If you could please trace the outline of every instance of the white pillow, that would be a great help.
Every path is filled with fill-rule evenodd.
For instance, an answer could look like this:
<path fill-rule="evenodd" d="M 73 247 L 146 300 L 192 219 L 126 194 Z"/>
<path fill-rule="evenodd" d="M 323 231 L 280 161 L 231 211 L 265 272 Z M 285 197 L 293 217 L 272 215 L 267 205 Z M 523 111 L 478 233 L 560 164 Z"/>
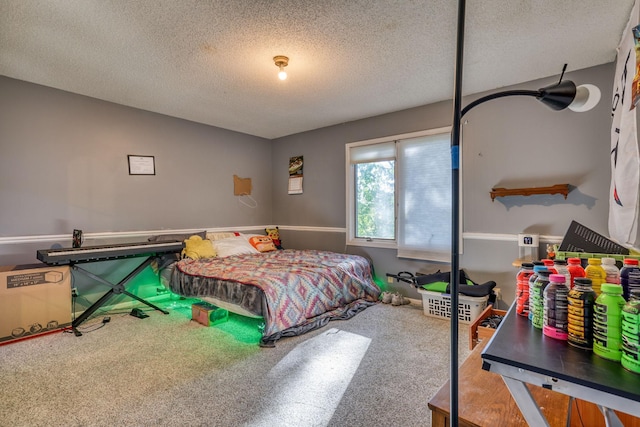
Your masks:
<path fill-rule="evenodd" d="M 248 241 L 245 237 L 239 236 L 213 241 L 212 243 L 216 251 L 218 257 L 225 257 L 233 255 L 243 254 L 260 253 Z"/>
<path fill-rule="evenodd" d="M 206 239 L 213 241 L 218 240 L 220 240 L 240 235 L 240 233 L 228 232 L 207 232 L 206 235 Z"/>

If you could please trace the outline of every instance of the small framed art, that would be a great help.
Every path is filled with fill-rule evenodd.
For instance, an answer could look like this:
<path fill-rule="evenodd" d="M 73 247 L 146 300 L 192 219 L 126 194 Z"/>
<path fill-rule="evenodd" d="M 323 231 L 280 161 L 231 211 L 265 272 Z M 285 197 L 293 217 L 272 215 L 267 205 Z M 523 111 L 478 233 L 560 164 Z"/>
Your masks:
<path fill-rule="evenodd" d="M 155 175 L 155 160 L 154 156 L 150 156 L 128 155 L 129 175 Z"/>

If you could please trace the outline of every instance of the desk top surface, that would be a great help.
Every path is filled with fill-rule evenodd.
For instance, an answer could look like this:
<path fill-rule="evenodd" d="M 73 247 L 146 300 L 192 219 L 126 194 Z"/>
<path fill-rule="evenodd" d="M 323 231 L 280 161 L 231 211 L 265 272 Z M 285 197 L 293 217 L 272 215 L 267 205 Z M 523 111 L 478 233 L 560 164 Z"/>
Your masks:
<path fill-rule="evenodd" d="M 513 305 L 481 355 L 486 362 L 494 361 L 544 375 L 634 400 L 640 401 L 640 375 L 628 371 L 622 367 L 620 363 L 604 359 L 590 352 L 575 348 L 563 341 L 553 339 L 543 335 L 541 330 L 534 328 L 526 317 L 517 315 L 515 310 Z"/>
<path fill-rule="evenodd" d="M 496 374 L 482 370 L 482 364 L 481 353 L 488 340 L 484 338 L 475 348 L 459 368 L 459 376 L 458 391 L 459 403 L 458 414 L 460 427 L 490 426 L 495 427 L 527 427 L 527 423 L 501 377 Z M 534 386 L 529 386 L 530 391 L 538 403 L 550 426 L 566 426 L 569 397 L 553 391 Z M 434 414 L 432 420 L 440 414 L 446 418 L 449 418 L 450 402 L 450 381 L 447 381 L 433 397 L 429 400 L 428 405 Z M 447 425 L 443 420 L 442 424 L 433 423 L 434 427 Z"/>

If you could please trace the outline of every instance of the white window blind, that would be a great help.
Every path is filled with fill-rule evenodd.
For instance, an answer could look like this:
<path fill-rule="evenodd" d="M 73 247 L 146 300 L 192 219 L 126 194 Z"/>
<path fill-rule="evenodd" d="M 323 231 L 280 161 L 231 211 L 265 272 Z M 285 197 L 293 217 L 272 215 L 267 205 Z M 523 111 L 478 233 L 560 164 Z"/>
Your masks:
<path fill-rule="evenodd" d="M 398 257 L 450 262 L 451 238 L 451 215 L 452 211 L 451 176 L 450 133 L 442 133 L 398 141 L 398 242 Z"/>
<path fill-rule="evenodd" d="M 388 141 L 388 142 L 373 144 L 356 146 L 349 148 L 349 161 L 353 164 L 368 162 L 387 160 L 391 160 L 395 159 L 395 141 Z"/>

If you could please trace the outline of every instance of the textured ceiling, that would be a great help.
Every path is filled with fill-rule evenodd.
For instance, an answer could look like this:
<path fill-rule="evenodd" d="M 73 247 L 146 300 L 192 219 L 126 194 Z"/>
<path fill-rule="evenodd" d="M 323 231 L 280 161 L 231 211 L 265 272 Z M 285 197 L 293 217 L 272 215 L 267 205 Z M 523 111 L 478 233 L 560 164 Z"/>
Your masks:
<path fill-rule="evenodd" d="M 1 0 L 0 5 L 0 74 L 11 77 L 113 102 L 267 138 L 273 138 L 452 98 L 456 35 L 457 2 L 453 0 L 226 0 L 214 1 L 178 0 Z M 619 38 L 628 19 L 633 0 L 469 0 L 466 9 L 463 94 L 469 94 L 559 74 L 565 61 L 571 71 L 614 61 Z M 280 81 L 272 59 L 276 55 L 290 56 L 287 81 Z"/>

